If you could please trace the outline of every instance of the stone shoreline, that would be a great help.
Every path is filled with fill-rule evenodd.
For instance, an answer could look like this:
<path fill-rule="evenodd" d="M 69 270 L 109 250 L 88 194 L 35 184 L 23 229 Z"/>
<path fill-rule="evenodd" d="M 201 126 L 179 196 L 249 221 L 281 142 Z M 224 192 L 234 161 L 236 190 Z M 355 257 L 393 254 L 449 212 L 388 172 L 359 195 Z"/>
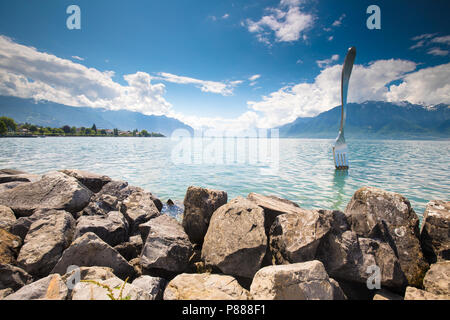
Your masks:
<path fill-rule="evenodd" d="M 416 214 L 407 199 L 401 195 L 371 187 L 363 187 L 354 193 L 344 212 L 333 210 L 307 210 L 288 200 L 254 193 L 229 200 L 226 192 L 192 186 L 185 192 L 183 222 L 161 212 L 164 204 L 152 193 L 105 176 L 78 170 L 64 170 L 38 175 L 3 168 L 0 172 L 0 300 L 88 300 L 92 299 L 171 300 L 284 300 L 425 300 L 450 299 L 450 203 L 447 199 L 430 201 L 425 211 L 421 228 Z"/>

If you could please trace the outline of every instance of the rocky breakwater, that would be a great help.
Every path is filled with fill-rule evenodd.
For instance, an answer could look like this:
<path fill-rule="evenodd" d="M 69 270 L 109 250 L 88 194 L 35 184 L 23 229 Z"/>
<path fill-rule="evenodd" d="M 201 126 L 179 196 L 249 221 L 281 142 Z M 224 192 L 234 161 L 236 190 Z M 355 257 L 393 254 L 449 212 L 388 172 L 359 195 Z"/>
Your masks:
<path fill-rule="evenodd" d="M 61 300 L 110 299 L 150 300 L 159 299 L 230 299 L 251 300 L 297 299 L 326 300 L 364 299 L 388 300 L 400 299 L 450 299 L 450 203 L 442 200 L 429 201 L 420 228 L 417 216 L 407 199 L 401 195 L 366 186 L 355 192 L 344 212 L 333 210 L 307 210 L 286 199 L 252 193 L 247 196 L 228 200 L 227 192 L 191 186 L 186 192 L 182 222 L 162 212 L 162 202 L 152 193 L 102 175 L 76 170 L 66 170 L 39 175 L 5 169 L 0 171 L 0 299 L 12 300 L 43 299 Z"/>

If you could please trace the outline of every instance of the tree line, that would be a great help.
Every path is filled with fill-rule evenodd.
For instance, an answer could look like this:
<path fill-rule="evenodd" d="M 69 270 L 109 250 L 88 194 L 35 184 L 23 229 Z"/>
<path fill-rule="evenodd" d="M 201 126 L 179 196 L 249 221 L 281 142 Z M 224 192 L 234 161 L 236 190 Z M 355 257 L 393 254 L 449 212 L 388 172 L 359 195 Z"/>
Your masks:
<path fill-rule="evenodd" d="M 142 137 L 165 137 L 161 133 L 149 132 L 145 129 L 140 131 L 136 129 L 132 131 L 122 131 L 116 128 L 112 129 L 98 129 L 94 123 L 91 127 L 78 127 L 66 125 L 61 127 L 39 126 L 27 123 L 23 124 L 17 124 L 14 119 L 2 116 L 4 117 L 0 117 L 0 136 L 25 136 L 30 135 L 53 136 L 119 136 Z"/>

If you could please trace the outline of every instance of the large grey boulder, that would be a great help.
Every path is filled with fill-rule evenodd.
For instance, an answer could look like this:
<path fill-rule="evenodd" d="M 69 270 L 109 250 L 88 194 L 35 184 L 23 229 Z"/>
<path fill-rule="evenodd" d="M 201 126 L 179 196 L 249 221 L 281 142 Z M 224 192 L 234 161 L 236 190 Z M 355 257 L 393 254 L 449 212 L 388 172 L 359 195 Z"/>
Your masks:
<path fill-rule="evenodd" d="M 18 236 L 23 240 L 24 240 L 33 222 L 34 222 L 42 218 L 46 217 L 53 212 L 55 212 L 55 210 L 51 209 L 39 209 L 41 210 L 36 210 L 31 216 L 18 218 L 11 227 L 10 230 L 11 233 Z"/>
<path fill-rule="evenodd" d="M 190 186 L 187 190 L 184 200 L 184 211 L 182 224 L 192 243 L 201 244 L 207 231 L 211 217 L 214 211 L 227 202 L 227 193 L 223 191 L 208 189 L 194 186 Z"/>
<path fill-rule="evenodd" d="M 152 194 L 148 192 L 141 191 L 137 191 L 132 193 L 122 202 L 121 207 L 121 211 L 127 219 L 129 223 L 130 227 L 130 234 L 135 235 L 139 233 L 139 225 L 148 221 L 160 215 L 160 212 L 156 206 L 152 198 Z"/>
<path fill-rule="evenodd" d="M 123 279 L 134 276 L 134 268 L 114 249 L 93 233 L 89 232 L 78 238 L 66 249 L 58 262 L 51 272 L 63 275 L 67 272 L 68 267 L 72 265 L 89 267 L 94 266 L 102 266 L 109 267 L 114 270 L 114 274 Z"/>
<path fill-rule="evenodd" d="M 120 203 L 116 197 L 111 195 L 105 194 L 97 194 L 92 197 L 88 205 L 83 209 L 82 214 L 83 215 L 91 216 L 96 215 L 106 215 L 112 211 L 120 211 Z"/>
<path fill-rule="evenodd" d="M 89 279 L 88 282 L 80 282 L 76 284 L 72 291 L 71 300 L 152 300 L 148 293 L 143 289 L 128 283 L 125 284 L 122 280 L 116 277 L 115 277 L 104 280 L 98 279 Z M 110 292 L 107 288 L 108 288 L 112 291 Z"/>
<path fill-rule="evenodd" d="M 80 183 L 74 178 L 59 172 L 52 172 L 45 175 L 38 181 L 19 185 L 12 189 L 0 193 L 0 204 L 10 207 L 14 212 L 16 216 L 30 216 L 38 209 L 48 209 L 65 210 L 71 213 L 77 212 L 81 210 L 87 205 L 92 194 L 93 193 Z"/>
<path fill-rule="evenodd" d="M 51 214 L 32 223 L 31 227 L 26 236 L 24 242 L 17 259 L 18 264 L 25 270 L 32 275 L 36 277 L 42 277 L 48 275 L 58 261 L 64 251 L 72 242 L 74 234 L 75 221 L 71 214 L 65 211 L 58 211 L 54 210 Z"/>
<path fill-rule="evenodd" d="M 9 264 L 0 264 L 0 290 L 4 289 L 9 288 L 13 289 L 15 291 L 28 284 L 32 282 L 32 277 L 27 272 L 20 268 Z"/>
<path fill-rule="evenodd" d="M 269 231 L 276 217 L 280 215 L 289 213 L 292 214 L 301 213 L 302 211 L 297 204 L 289 200 L 281 198 L 271 195 L 267 196 L 255 193 L 251 193 L 247 195 L 247 199 L 253 202 L 257 205 L 264 209 L 265 217 L 265 224 L 266 234 Z"/>
<path fill-rule="evenodd" d="M 433 263 L 437 261 L 450 260 L 450 202 L 435 200 L 428 203 L 425 210 L 421 230 L 421 243 L 424 254 L 430 263 Z"/>
<path fill-rule="evenodd" d="M 335 284 L 330 282 L 330 279 L 323 265 L 320 261 L 314 260 L 306 262 L 293 264 L 272 266 L 268 266 L 261 269 L 256 273 L 251 285 L 250 290 L 253 299 L 258 300 L 333 300 L 335 296 Z"/>
<path fill-rule="evenodd" d="M 146 239 L 140 258 L 140 263 L 143 269 L 150 271 L 161 271 L 171 273 L 182 273 L 188 266 L 190 256 L 192 255 L 193 249 L 188 237 L 180 223 L 176 219 L 164 214 L 156 218 L 152 219 L 147 223 L 149 227 L 149 233 Z"/>
<path fill-rule="evenodd" d="M 199 274 L 189 274 L 185 273 L 175 277 L 174 279 L 169 282 L 164 292 L 164 300 L 249 300 L 250 298 L 249 292 L 240 285 L 236 279 L 231 276 L 205 273 Z"/>
<path fill-rule="evenodd" d="M 278 215 L 273 223 L 269 233 L 270 239 L 270 250 L 273 258 L 273 262 L 277 264 L 295 263 L 309 261 L 315 259 L 319 245 L 329 233 L 332 227 L 333 212 L 324 210 L 307 210 L 298 208 L 297 212 Z"/>
<path fill-rule="evenodd" d="M 9 172 L 2 171 L 1 173 L 0 171 L 0 184 L 15 182 L 26 182 L 24 183 L 30 182 L 34 182 L 38 181 L 41 177 L 40 175 L 32 174 L 27 173 L 18 171 L 18 172 L 9 171 Z"/>
<path fill-rule="evenodd" d="M 23 287 L 16 292 L 12 294 L 7 296 L 4 300 L 66 300 L 68 296 L 68 289 L 66 285 L 59 274 L 52 274 L 46 277 Z"/>
<path fill-rule="evenodd" d="M 355 192 L 346 209 L 346 214 L 352 230 L 362 237 L 381 239 L 389 244 L 397 255 L 402 269 L 410 285 L 420 286 L 424 275 L 428 268 L 428 264 L 423 255 L 419 239 L 420 235 L 419 230 L 419 220 L 415 212 L 411 207 L 409 200 L 397 193 L 389 192 L 373 187 L 363 187 Z"/>
<path fill-rule="evenodd" d="M 80 170 L 68 169 L 59 171 L 67 175 L 75 178 L 90 190 L 95 193 L 100 191 L 104 185 L 112 181 L 112 179 L 107 176 Z"/>
<path fill-rule="evenodd" d="M 439 262 L 431 265 L 430 269 L 429 269 L 424 278 L 423 283 L 425 290 L 431 293 L 439 295 L 448 295 L 450 298 L 450 261 L 442 261 L 444 262 Z"/>
<path fill-rule="evenodd" d="M 329 275 L 335 279 L 364 284 L 379 270 L 380 274 L 380 286 L 392 288 L 396 291 L 400 291 L 406 286 L 406 279 L 404 274 L 401 269 L 400 263 L 391 247 L 386 243 L 376 239 L 358 237 L 356 233 L 351 231 L 346 231 L 342 233 L 334 233 L 325 239 L 321 244 L 317 252 L 316 258 L 323 263 Z"/>
<path fill-rule="evenodd" d="M 12 226 L 16 223 L 16 218 L 13 211 L 8 207 L 0 205 L 0 228 L 7 230 L 5 231 L 10 231 Z"/>
<path fill-rule="evenodd" d="M 128 223 L 123 214 L 117 211 L 112 211 L 105 215 L 82 216 L 77 220 L 75 238 L 79 237 L 86 233 L 90 232 L 94 233 L 104 241 L 111 246 L 115 246 L 128 240 Z"/>
<path fill-rule="evenodd" d="M 164 290 L 166 286 L 166 280 L 162 278 L 158 277 L 152 277 L 147 275 L 143 275 L 133 281 L 131 284 L 142 289 L 149 295 L 151 301 L 152 300 L 161 300 L 163 297 Z"/>
<path fill-rule="evenodd" d="M 0 264 L 15 264 L 17 256 L 22 245 L 22 239 L 19 237 L 12 234 L 5 230 L 0 228 Z"/>
<path fill-rule="evenodd" d="M 215 211 L 211 219 L 207 233 L 204 239 L 201 255 L 207 265 L 213 266 L 219 268 L 224 274 L 247 278 L 253 278 L 254 274 L 259 270 L 267 248 L 267 239 L 264 226 L 264 213 L 263 209 L 252 202 L 241 197 L 237 197 Z"/>

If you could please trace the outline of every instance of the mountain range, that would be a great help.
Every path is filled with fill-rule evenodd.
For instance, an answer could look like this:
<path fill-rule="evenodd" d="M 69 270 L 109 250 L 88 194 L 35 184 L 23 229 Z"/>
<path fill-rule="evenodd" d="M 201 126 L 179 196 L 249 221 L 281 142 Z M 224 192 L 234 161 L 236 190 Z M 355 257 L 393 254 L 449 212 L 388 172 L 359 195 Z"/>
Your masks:
<path fill-rule="evenodd" d="M 18 123 L 28 123 L 40 126 L 61 127 L 65 125 L 80 127 L 91 127 L 94 123 L 98 129 L 110 129 L 117 128 L 124 131 L 138 129 L 139 131 L 144 129 L 150 132 L 157 132 L 169 136 L 176 129 L 185 129 L 192 133 L 194 131 L 191 127 L 176 119 L 164 116 L 146 115 L 138 112 L 134 112 L 123 110 L 113 111 L 99 108 L 81 107 L 73 107 L 45 101 L 36 102 L 32 99 L 24 99 L 6 96 L 0 96 L 0 116 L 6 116 L 12 118 Z"/>
<path fill-rule="evenodd" d="M 450 139 L 450 105 L 442 104 L 430 107 L 404 102 L 397 103 L 378 101 L 367 101 L 363 103 L 348 103 L 345 131 L 345 137 L 352 139 Z M 66 125 L 80 127 L 90 127 L 95 123 L 97 128 L 108 129 L 117 128 L 121 130 L 146 130 L 152 132 L 158 132 L 168 136 L 176 129 L 186 129 L 192 133 L 193 129 L 179 120 L 163 116 L 145 115 L 140 113 L 123 110 L 113 111 L 104 109 L 85 107 L 73 107 L 50 102 L 36 102 L 31 99 L 25 99 L 13 97 L 0 96 L 0 116 L 12 117 L 18 123 L 29 123 L 41 126 L 60 127 Z M 318 138 L 334 139 L 338 135 L 341 107 L 337 106 L 314 117 L 304 117 L 298 118 L 293 122 L 279 127 L 281 137 Z"/>
<path fill-rule="evenodd" d="M 367 101 L 363 103 L 348 103 L 344 137 L 362 139 L 368 138 L 379 139 L 450 139 L 450 105 L 442 104 L 431 107 L 426 107 L 406 102 L 397 103 L 377 101 Z M 332 139 L 336 138 L 339 130 L 340 122 L 341 107 L 337 106 L 314 117 L 297 118 L 294 122 L 279 127 L 281 137 L 322 138 Z"/>

